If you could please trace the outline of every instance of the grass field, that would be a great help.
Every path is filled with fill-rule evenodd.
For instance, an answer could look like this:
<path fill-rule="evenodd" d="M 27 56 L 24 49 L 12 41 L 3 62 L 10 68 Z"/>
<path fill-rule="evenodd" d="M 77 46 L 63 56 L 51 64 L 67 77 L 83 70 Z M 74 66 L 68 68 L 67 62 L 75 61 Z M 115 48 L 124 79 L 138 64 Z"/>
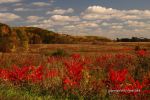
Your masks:
<path fill-rule="evenodd" d="M 132 43 L 110 42 L 104 42 L 97 44 L 91 44 L 87 43 L 81 44 L 47 44 L 30 45 L 29 51 L 22 51 L 22 48 L 19 48 L 17 52 L 11 53 L 0 53 L 0 99 L 5 100 L 11 100 L 9 99 L 18 100 L 107 100 L 145 100 L 149 100 L 150 98 L 149 93 L 150 95 L 150 43 Z M 124 92 L 117 92 L 115 91 L 120 91 L 119 90 Z"/>
<path fill-rule="evenodd" d="M 35 59 L 35 63 L 36 61 L 38 65 L 41 61 L 42 63 L 42 59 L 45 59 L 45 55 L 51 55 L 51 53 L 56 51 L 57 49 L 61 49 L 66 51 L 66 52 L 71 54 L 73 53 L 77 53 L 86 56 L 94 56 L 106 54 L 111 54 L 122 53 L 133 54 L 136 46 L 140 46 L 142 48 L 147 49 L 148 53 L 150 49 L 150 43 L 142 42 L 143 43 L 136 42 L 138 43 L 132 43 L 114 42 L 102 42 L 104 43 L 96 44 L 63 44 L 44 44 L 30 45 L 30 47 L 28 51 L 22 51 L 22 49 L 17 50 L 17 52 L 13 53 L 0 53 L 0 58 L 5 60 L 6 58 L 8 61 L 8 58 L 13 59 L 17 59 L 21 60 L 22 59 L 26 59 L 30 58 Z"/>

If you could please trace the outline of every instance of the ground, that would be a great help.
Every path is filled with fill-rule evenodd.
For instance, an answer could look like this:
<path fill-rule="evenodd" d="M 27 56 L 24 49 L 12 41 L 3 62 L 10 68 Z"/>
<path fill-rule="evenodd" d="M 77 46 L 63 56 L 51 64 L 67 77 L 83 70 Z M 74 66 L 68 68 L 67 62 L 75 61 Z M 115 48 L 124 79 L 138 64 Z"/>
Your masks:
<path fill-rule="evenodd" d="M 134 100 L 138 98 L 144 98 L 143 100 L 147 100 L 145 98 L 149 98 L 147 94 L 136 94 L 135 92 L 130 94 L 126 93 L 121 93 L 121 94 L 128 94 L 126 95 L 120 96 L 120 94 L 116 94 L 108 95 L 107 93 L 111 91 L 111 89 L 122 89 L 126 90 L 138 89 L 142 91 L 141 93 L 145 93 L 145 91 L 150 89 L 149 85 L 150 69 L 150 43 L 134 43 L 112 42 L 102 42 L 104 43 L 94 44 L 87 43 L 81 44 L 38 44 L 30 45 L 28 51 L 23 51 L 19 48 L 17 52 L 11 53 L 0 53 L 0 87 L 0 98 L 3 99 L 9 100 L 10 98 L 22 100 L 27 100 L 25 99 L 34 100 L 36 99 L 41 100 L 75 100 L 88 100 L 86 99 L 95 100 L 103 100 L 107 99 L 114 100 L 121 100 L 125 99 Z M 109 89 L 107 88 L 109 85 Z"/>

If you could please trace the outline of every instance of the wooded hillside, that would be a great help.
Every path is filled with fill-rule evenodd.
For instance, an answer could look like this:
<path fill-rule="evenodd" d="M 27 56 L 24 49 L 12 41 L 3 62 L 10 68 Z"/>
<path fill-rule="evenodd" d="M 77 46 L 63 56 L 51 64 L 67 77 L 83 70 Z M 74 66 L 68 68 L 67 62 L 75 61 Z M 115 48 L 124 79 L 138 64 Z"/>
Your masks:
<path fill-rule="evenodd" d="M 73 36 L 64 34 L 60 34 L 52 31 L 50 31 L 43 29 L 35 27 L 11 27 L 5 24 L 0 23 L 0 51 L 5 52 L 11 51 L 15 51 L 16 47 L 22 47 L 26 49 L 28 49 L 28 44 L 51 44 L 55 43 L 60 44 L 70 44 L 74 43 L 89 42 L 108 42 L 112 40 L 103 37 L 91 36 Z"/>

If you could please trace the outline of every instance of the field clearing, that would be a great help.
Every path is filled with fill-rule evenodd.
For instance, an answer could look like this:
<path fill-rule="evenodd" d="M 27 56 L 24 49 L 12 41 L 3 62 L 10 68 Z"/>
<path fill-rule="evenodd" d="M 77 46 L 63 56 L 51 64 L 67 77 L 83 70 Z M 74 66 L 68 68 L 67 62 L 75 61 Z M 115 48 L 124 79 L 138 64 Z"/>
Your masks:
<path fill-rule="evenodd" d="M 83 56 L 94 57 L 94 58 L 100 56 L 100 55 L 117 54 L 129 54 L 134 55 L 135 53 L 134 49 L 135 49 L 136 46 L 138 46 L 143 49 L 146 49 L 149 54 L 150 50 L 150 43 L 146 42 L 110 42 L 101 42 L 103 43 L 95 44 L 88 43 L 78 44 L 33 44 L 29 46 L 29 50 L 27 51 L 22 51 L 22 49 L 20 48 L 16 51 L 18 52 L 10 53 L 0 53 L 0 62 L 2 65 L 7 67 L 11 65 L 12 64 L 22 65 L 28 61 L 30 61 L 31 60 L 33 65 L 37 65 L 45 63 L 45 58 L 46 60 L 48 55 L 49 56 L 54 52 L 58 50 L 56 49 L 60 49 L 66 52 L 71 55 L 72 54 L 79 54 Z"/>
<path fill-rule="evenodd" d="M 40 54 L 45 51 L 52 51 L 58 49 L 64 49 L 72 52 L 85 53 L 85 52 L 88 53 L 117 53 L 115 52 L 119 53 L 123 52 L 123 54 L 125 50 L 130 49 L 134 49 L 136 45 L 137 46 L 141 46 L 140 47 L 145 49 L 150 50 L 150 43 L 148 42 L 101 42 L 103 43 L 95 44 L 88 43 L 84 44 L 34 44 L 30 45 L 29 50 L 28 52 L 24 52 L 19 49 L 18 50 L 16 53 L 12 53 L 15 54 L 19 54 L 17 53 L 21 54 L 22 52 L 22 54 L 26 53 L 35 54 Z M 3 54 L 1 53 L 0 53 L 1 56 Z"/>
<path fill-rule="evenodd" d="M 148 50 L 150 50 L 150 43 L 143 42 L 141 43 L 137 42 L 137 43 L 128 42 L 130 43 L 126 42 L 127 43 L 123 42 L 103 42 L 105 43 L 95 44 L 49 44 L 45 45 L 47 44 L 42 45 L 44 44 L 35 45 L 31 45 L 30 52 L 35 53 L 39 53 L 43 51 L 44 50 L 54 50 L 59 48 L 72 51 L 73 52 L 87 52 L 92 53 L 96 52 L 97 54 L 97 52 L 101 53 L 105 53 L 105 52 L 107 53 L 124 52 L 126 48 L 127 49 L 133 49 L 136 47 L 134 46 L 139 46 Z M 122 48 L 122 52 L 121 50 Z"/>
<path fill-rule="evenodd" d="M 140 43 L 106 42 L 102 42 L 104 43 L 94 44 L 87 43 L 81 44 L 42 44 L 30 45 L 28 51 L 23 51 L 22 48 L 18 48 L 18 51 L 13 53 L 0 53 L 0 89 L 0 98 L 6 98 L 6 100 L 10 100 L 10 98 L 22 100 L 38 100 L 82 100 L 123 100 L 127 99 L 132 100 L 137 100 L 137 98 L 143 98 L 143 100 L 147 100 L 149 98 L 150 80 L 150 43 Z M 127 93 L 128 92 L 110 93 L 113 89 L 126 91 L 131 90 L 137 90 L 141 92 L 134 91 Z M 138 48 L 138 50 L 134 50 Z M 23 97 L 20 96 L 23 95 Z"/>

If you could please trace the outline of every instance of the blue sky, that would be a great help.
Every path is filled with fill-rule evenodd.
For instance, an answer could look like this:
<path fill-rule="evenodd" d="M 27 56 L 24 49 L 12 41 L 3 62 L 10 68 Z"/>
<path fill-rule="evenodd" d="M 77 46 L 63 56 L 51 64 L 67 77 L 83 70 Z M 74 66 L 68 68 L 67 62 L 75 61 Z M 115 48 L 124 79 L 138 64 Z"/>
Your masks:
<path fill-rule="evenodd" d="M 15 26 L 31 26 L 38 27 L 50 30 L 57 32 L 62 33 L 73 35 L 93 35 L 102 36 L 110 38 L 133 37 L 131 36 L 144 37 L 149 37 L 150 39 L 150 0 L 0 0 L 0 22 L 10 24 L 8 25 Z"/>

